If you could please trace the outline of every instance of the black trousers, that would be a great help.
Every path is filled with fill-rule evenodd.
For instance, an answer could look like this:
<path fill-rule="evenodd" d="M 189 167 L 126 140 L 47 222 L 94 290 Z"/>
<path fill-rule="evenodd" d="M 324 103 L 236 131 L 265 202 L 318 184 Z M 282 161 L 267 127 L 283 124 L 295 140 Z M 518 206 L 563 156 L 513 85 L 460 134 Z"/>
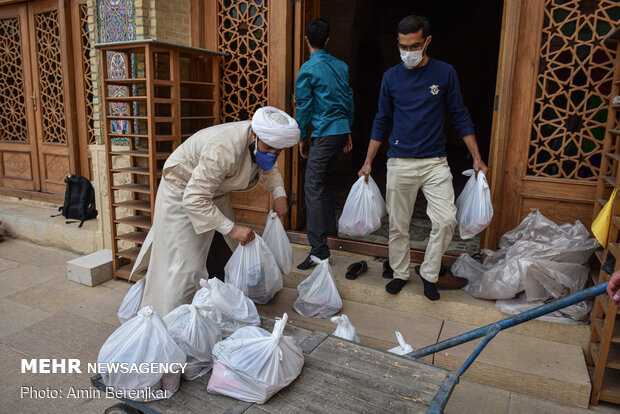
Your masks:
<path fill-rule="evenodd" d="M 327 236 L 337 236 L 338 232 L 336 220 L 333 207 L 332 188 L 331 184 L 334 178 L 331 173 L 333 163 L 337 160 L 348 140 L 348 134 L 337 135 L 311 138 L 311 142 L 305 176 L 305 201 L 307 217 L 307 233 L 309 242 L 312 247 L 310 254 L 322 259 L 329 257 L 330 253 L 327 244 Z"/>

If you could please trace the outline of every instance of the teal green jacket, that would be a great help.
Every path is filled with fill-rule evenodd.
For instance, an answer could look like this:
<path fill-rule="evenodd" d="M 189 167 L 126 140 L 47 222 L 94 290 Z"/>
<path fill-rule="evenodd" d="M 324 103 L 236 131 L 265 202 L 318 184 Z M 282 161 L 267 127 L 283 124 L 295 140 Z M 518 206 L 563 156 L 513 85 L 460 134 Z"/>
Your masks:
<path fill-rule="evenodd" d="M 299 125 L 302 139 L 306 137 L 309 125 L 312 124 L 313 128 L 312 137 L 318 137 L 350 133 L 354 118 L 354 110 L 353 91 L 349 85 L 348 66 L 343 62 L 333 57 L 323 49 L 319 49 L 310 55 L 309 60 L 302 65 L 295 83 L 296 107 L 296 119 Z"/>

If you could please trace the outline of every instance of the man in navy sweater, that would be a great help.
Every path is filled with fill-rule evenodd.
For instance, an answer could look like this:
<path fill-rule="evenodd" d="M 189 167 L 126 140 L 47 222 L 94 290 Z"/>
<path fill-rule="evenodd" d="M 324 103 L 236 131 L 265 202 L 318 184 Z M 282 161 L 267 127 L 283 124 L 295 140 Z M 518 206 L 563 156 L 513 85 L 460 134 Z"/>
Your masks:
<path fill-rule="evenodd" d="M 422 265 L 414 269 L 424 284 L 424 293 L 431 301 L 440 299 L 436 284 L 440 275 L 441 259 L 451 240 L 456 222 L 456 211 L 451 173 L 446 158 L 446 138 L 444 132 L 444 121 L 447 114 L 473 157 L 473 168 L 486 174 L 487 168 L 479 153 L 471 119 L 463 103 L 456 71 L 451 65 L 428 57 L 426 51 L 432 39 L 429 22 L 425 17 L 412 15 L 406 17 L 399 22 L 397 40 L 402 62 L 385 72 L 382 80 L 377 113 L 374 121 L 366 159 L 358 174 L 368 177 L 371 172 L 372 162 L 383 141 L 387 138 L 389 143 L 387 168 L 386 201 L 389 218 L 389 267 L 383 276 L 394 278 L 385 287 L 390 294 L 398 294 L 409 278 L 410 248 L 409 238 L 410 224 L 418 191 L 421 188 L 428 202 L 427 213 L 432 223 L 432 229 Z M 454 288 L 464 285 L 450 275 L 445 275 L 452 280 L 444 285 Z"/>

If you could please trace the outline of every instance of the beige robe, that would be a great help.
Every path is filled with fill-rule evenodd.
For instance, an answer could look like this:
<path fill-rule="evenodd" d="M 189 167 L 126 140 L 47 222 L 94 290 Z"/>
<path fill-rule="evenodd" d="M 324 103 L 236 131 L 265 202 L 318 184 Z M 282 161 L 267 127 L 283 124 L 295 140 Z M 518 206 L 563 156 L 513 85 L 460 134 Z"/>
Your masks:
<path fill-rule="evenodd" d="M 252 161 L 249 150 L 251 130 L 251 120 L 219 125 L 201 130 L 189 138 L 171 154 L 164 166 L 156 199 L 153 225 L 142 247 L 131 274 L 148 266 L 141 307 L 149 305 L 162 317 L 180 305 L 190 302 L 199 285 L 200 278 L 207 278 L 206 262 L 214 230 L 221 232 L 232 251 L 236 248 L 237 242 L 226 236 L 233 229 L 234 217 L 228 194 L 231 191 L 242 191 L 256 187 L 260 178 L 270 192 L 277 198 L 285 195 L 282 179 L 276 165 L 272 170 L 264 172 Z"/>

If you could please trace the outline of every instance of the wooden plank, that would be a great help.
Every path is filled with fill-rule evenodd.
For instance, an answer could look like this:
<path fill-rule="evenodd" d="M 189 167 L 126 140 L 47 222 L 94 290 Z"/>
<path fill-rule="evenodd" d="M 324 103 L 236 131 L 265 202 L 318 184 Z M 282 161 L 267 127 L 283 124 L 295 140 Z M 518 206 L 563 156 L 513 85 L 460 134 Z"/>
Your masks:
<path fill-rule="evenodd" d="M 127 201 L 113 202 L 111 207 L 118 207 L 151 212 L 149 201 L 141 200 L 125 200 Z M 113 223 L 114 218 L 112 218 L 112 225 Z"/>
<path fill-rule="evenodd" d="M 146 237 L 147 233 L 145 232 L 129 232 L 131 233 L 118 234 L 115 239 L 123 240 L 140 244 L 143 243 Z"/>
<path fill-rule="evenodd" d="M 604 378 L 600 392 L 599 400 L 607 401 L 616 404 L 620 404 L 620 372 L 616 370 L 607 369 L 604 375 Z"/>
<path fill-rule="evenodd" d="M 620 370 L 620 346 L 610 345 L 607 356 L 605 367 Z M 600 349 L 601 348 L 600 344 L 592 343 L 590 347 L 594 361 L 598 360 Z"/>
<path fill-rule="evenodd" d="M 379 390 L 389 389 L 394 394 L 413 401 L 430 401 L 447 376 L 448 371 L 417 361 L 380 351 L 333 337 L 329 337 L 318 346 L 306 359 L 306 366 L 332 375 L 350 379 L 366 387 Z"/>
<path fill-rule="evenodd" d="M 620 318 L 616 316 L 616 320 L 614 325 L 614 329 L 612 333 L 611 340 L 611 342 L 615 343 L 620 344 Z M 600 337 L 601 335 L 602 337 L 604 320 L 602 319 L 596 319 L 594 325 Z"/>
<path fill-rule="evenodd" d="M 123 250 L 118 252 L 118 256 L 129 259 L 133 261 L 135 261 L 141 249 L 140 247 L 131 247 L 133 248 Z"/>
<path fill-rule="evenodd" d="M 151 217 L 144 215 L 137 215 L 135 216 L 130 216 L 115 220 L 116 223 L 129 225 L 131 226 L 138 227 L 146 229 L 151 229 Z"/>
<path fill-rule="evenodd" d="M 131 183 L 129 184 L 115 185 L 111 187 L 113 191 L 114 190 L 122 190 L 134 192 L 139 193 L 150 194 L 150 187 L 145 184 Z"/>

